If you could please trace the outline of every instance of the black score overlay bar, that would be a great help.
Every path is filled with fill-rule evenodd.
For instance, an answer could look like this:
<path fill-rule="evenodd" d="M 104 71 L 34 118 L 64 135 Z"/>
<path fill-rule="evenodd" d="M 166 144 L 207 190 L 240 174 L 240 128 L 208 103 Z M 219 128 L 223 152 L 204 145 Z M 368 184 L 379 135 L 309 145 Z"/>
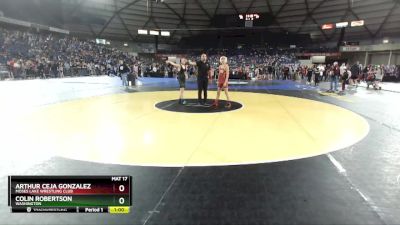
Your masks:
<path fill-rule="evenodd" d="M 11 213 L 105 213 L 120 214 L 129 213 L 132 202 L 132 177 L 127 175 L 122 176 L 8 176 L 8 205 L 11 209 Z"/>
<path fill-rule="evenodd" d="M 12 207 L 11 210 L 12 213 L 109 213 L 109 207 Z"/>

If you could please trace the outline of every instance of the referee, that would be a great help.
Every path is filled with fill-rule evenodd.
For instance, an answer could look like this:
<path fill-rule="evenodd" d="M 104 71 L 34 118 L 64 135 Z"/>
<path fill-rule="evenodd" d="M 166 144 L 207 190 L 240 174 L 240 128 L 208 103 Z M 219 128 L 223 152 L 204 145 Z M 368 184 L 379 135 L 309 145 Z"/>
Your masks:
<path fill-rule="evenodd" d="M 197 85 L 198 83 L 198 103 L 204 106 L 207 100 L 207 92 L 209 79 L 211 79 L 211 73 L 210 75 L 211 68 L 209 63 L 207 60 L 207 55 L 203 53 L 201 56 L 201 60 L 196 62 L 189 61 L 189 65 L 197 66 L 198 70 Z M 204 92 L 204 97 L 202 100 L 202 92 Z"/>

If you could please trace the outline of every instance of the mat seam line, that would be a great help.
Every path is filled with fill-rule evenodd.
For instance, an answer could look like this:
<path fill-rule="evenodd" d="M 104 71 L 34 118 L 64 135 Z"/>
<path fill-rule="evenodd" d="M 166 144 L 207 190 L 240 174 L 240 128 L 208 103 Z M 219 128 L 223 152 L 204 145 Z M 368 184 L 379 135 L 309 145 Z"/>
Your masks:
<path fill-rule="evenodd" d="M 370 208 L 375 214 L 382 223 L 382 224 L 386 225 L 386 224 L 382 218 L 373 205 L 373 204 L 369 203 L 372 201 L 366 201 L 364 198 L 364 194 L 362 194 L 359 190 L 353 183 L 348 176 L 344 175 L 339 170 L 339 176 L 341 175 L 343 176 L 350 187 L 352 189 L 354 189 L 363 200 Z M 314 138 L 311 134 L 309 134 L 307 130 L 300 124 L 299 123 L 289 111 L 278 101 L 278 105 L 279 103 L 285 110 L 295 121 L 295 122 L 301 126 L 301 128 L 305 130 L 307 134 L 311 136 L 312 137 L 312 141 L 316 144 L 316 142 Z M 327 156 L 328 160 L 329 158 L 328 154 L 324 154 Z M 337 161 L 336 158 L 335 160 Z M 334 166 L 336 167 L 335 164 Z M 332 162 L 331 164 L 333 164 Z M 274 97 L 275 99 L 275 96 Z M 344 170 L 344 167 L 343 168 Z"/>
<path fill-rule="evenodd" d="M 215 118 L 212 124 L 213 125 L 210 125 L 200 141 L 198 146 L 196 148 L 190 155 L 185 163 L 183 167 L 180 168 L 177 174 L 172 181 L 163 194 L 160 198 L 160 199 L 155 206 L 150 212 L 143 222 L 143 225 L 146 225 L 148 221 L 152 218 L 152 216 L 155 212 L 159 212 L 158 209 L 164 199 L 170 191 L 178 178 L 183 171 L 194 154 L 199 148 L 201 144 L 204 140 L 208 133 L 207 131 L 211 129 L 211 127 L 213 127 L 216 121 L 220 116 L 219 114 L 218 117 Z"/>

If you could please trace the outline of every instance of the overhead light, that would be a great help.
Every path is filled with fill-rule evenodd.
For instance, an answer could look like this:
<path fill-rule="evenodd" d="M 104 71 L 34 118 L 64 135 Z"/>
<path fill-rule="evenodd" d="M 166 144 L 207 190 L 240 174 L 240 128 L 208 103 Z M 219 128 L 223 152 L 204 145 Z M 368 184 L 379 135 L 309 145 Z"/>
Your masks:
<path fill-rule="evenodd" d="M 106 39 L 98 39 L 97 37 L 96 42 L 96 44 L 101 44 L 105 45 L 106 43 Z"/>
<path fill-rule="evenodd" d="M 148 31 L 147 30 L 139 29 L 138 32 L 138 34 L 147 35 L 148 33 Z"/>
<path fill-rule="evenodd" d="M 127 47 L 128 45 L 128 43 L 124 43 L 124 46 Z"/>
<path fill-rule="evenodd" d="M 322 30 L 334 29 L 333 28 L 333 24 L 331 23 L 329 24 L 323 24 L 322 26 Z"/>
<path fill-rule="evenodd" d="M 385 44 L 389 43 L 389 40 L 387 39 L 383 39 L 383 43 Z"/>
<path fill-rule="evenodd" d="M 351 27 L 363 26 L 364 24 L 364 20 L 359 20 L 357 21 L 352 21 L 351 23 Z"/>
<path fill-rule="evenodd" d="M 150 30 L 150 35 L 159 35 L 159 31 Z"/>
<path fill-rule="evenodd" d="M 109 45 L 110 45 L 110 41 L 107 41 L 106 44 Z"/>
<path fill-rule="evenodd" d="M 161 31 L 161 36 L 170 36 L 170 32 L 168 31 Z"/>
<path fill-rule="evenodd" d="M 340 23 L 336 23 L 336 28 L 343 28 L 347 27 L 349 23 L 347 22 L 338 22 Z"/>

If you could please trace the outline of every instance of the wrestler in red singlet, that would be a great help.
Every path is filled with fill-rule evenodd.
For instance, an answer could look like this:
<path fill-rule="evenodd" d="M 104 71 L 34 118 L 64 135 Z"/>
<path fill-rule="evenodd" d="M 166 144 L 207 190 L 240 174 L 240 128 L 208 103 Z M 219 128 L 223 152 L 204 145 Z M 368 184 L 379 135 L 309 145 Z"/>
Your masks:
<path fill-rule="evenodd" d="M 227 102 L 225 106 L 227 108 L 231 108 L 230 98 L 229 97 L 228 90 L 228 86 L 227 82 L 229 78 L 229 67 L 227 63 L 227 57 L 225 56 L 221 56 L 220 59 L 219 73 L 217 87 L 217 95 L 212 106 L 215 108 L 218 108 L 218 103 L 220 95 L 221 90 L 223 90 L 225 93 L 227 100 Z"/>
<path fill-rule="evenodd" d="M 224 87 L 224 86 L 227 74 L 227 72 L 221 64 L 219 67 L 218 85 L 218 88 L 225 88 L 228 86 Z"/>

